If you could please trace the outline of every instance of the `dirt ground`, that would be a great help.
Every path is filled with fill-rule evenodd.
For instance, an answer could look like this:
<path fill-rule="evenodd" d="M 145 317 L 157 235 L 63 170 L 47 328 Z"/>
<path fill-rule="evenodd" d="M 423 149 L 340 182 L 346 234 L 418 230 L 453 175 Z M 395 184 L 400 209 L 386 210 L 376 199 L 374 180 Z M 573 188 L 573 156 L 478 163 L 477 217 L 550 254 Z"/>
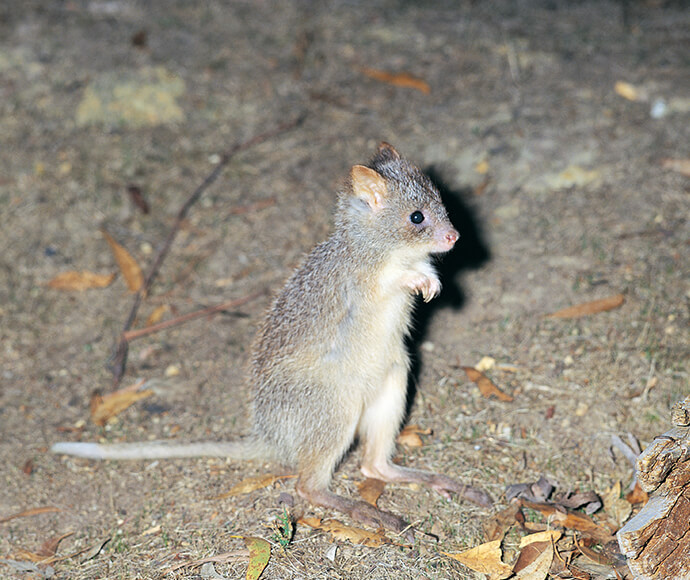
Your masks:
<path fill-rule="evenodd" d="M 102 548 L 27 573 L 0 561 L 1 576 L 75 578 L 153 578 L 175 563 L 244 549 L 240 536 L 271 537 L 270 523 L 282 512 L 281 498 L 292 495 L 295 515 L 339 516 L 299 502 L 291 479 L 239 497 L 212 499 L 246 477 L 281 471 L 275 466 L 212 459 L 100 463 L 51 455 L 47 448 L 59 440 L 225 439 L 246 430 L 249 390 L 242 379 L 249 343 L 269 299 L 264 294 L 238 309 L 133 341 L 123 386 L 142 378 L 153 382 L 155 395 L 137 403 L 102 428 L 89 421 L 91 393 L 112 389 L 107 363 L 133 300 L 121 275 L 107 288 L 61 292 L 46 283 L 69 269 L 110 274 L 119 270 L 100 229 L 105 229 L 146 268 L 184 201 L 231 145 L 304 113 L 302 125 L 236 156 L 188 216 L 139 315 L 138 328 L 161 305 L 169 306 L 164 319 L 264 290 L 275 291 L 303 254 L 330 231 L 335 192 L 352 164 L 365 162 L 383 139 L 431 173 L 442 189 L 462 239 L 444 263 L 444 295 L 421 310 L 413 347 L 418 363 L 409 422 L 433 430 L 421 448 L 398 448 L 401 463 L 432 468 L 487 490 L 502 508 L 505 486 L 546 476 L 561 490 L 606 490 L 618 480 L 627 488 L 632 476 L 630 462 L 609 450 L 612 435 L 634 434 L 644 444 L 669 427 L 669 407 L 688 392 L 688 225 L 690 180 L 667 160 L 690 158 L 690 11 L 683 2 L 636 1 L 340 2 L 156 2 L 105 0 L 48 2 L 5 0 L 0 11 L 0 517 L 49 505 L 61 510 L 0 522 L 0 558 L 21 561 L 21 549 L 36 552 L 46 540 L 72 531 L 59 545 L 58 557 L 109 542 Z M 446 555 L 484 542 L 483 524 L 493 512 L 459 501 L 447 502 L 429 490 L 389 484 L 378 504 L 439 538 L 420 534 L 414 548 L 356 546 L 299 524 L 287 551 L 274 550 L 263 578 L 479 578 Z M 488 355 L 499 365 L 486 373 L 515 400 L 509 403 L 483 398 L 458 365 L 473 365 Z M 544 316 L 567 306 L 618 294 L 626 298 L 620 308 L 578 319 L 551 319 Z M 356 448 L 338 469 L 332 487 L 343 495 L 356 495 L 360 475 Z M 224 578 L 244 577 L 247 559 L 214 567 Z M 414 87 L 374 78 L 371 69 L 412 76 Z M 137 186 L 151 208 L 145 215 L 126 192 Z M 199 568 L 180 570 L 166 577 L 195 578 Z"/>

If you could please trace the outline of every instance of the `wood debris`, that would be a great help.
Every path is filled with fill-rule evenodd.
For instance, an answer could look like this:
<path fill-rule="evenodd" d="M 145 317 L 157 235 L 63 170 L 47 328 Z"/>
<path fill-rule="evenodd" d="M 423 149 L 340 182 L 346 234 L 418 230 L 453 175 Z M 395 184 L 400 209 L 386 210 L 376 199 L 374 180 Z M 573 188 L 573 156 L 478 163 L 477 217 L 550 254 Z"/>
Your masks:
<path fill-rule="evenodd" d="M 673 428 L 655 439 L 638 458 L 637 465 L 639 484 L 643 491 L 652 494 L 651 498 L 638 514 L 631 519 L 617 534 L 618 542 L 622 551 L 628 559 L 628 565 L 637 580 L 658 580 L 674 578 L 690 578 L 690 396 L 676 404 L 672 411 Z"/>

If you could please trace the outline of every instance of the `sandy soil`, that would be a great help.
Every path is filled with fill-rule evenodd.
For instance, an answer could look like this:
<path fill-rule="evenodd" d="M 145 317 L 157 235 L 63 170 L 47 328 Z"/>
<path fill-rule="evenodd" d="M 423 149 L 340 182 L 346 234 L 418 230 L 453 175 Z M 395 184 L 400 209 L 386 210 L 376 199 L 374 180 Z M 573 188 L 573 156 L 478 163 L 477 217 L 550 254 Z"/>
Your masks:
<path fill-rule="evenodd" d="M 444 264 L 444 296 L 419 312 L 417 389 L 408 422 L 434 429 L 422 448 L 398 450 L 404 464 L 430 467 L 484 488 L 499 501 L 506 485 L 547 476 L 562 489 L 603 491 L 616 482 L 631 483 L 630 463 L 609 451 L 611 435 L 632 433 L 644 443 L 667 429 L 670 405 L 688 393 L 688 177 L 664 162 L 690 156 L 690 13 L 682 2 L 433 2 L 137 2 L 133 0 L 48 2 L 7 0 L 0 13 L 0 518 L 41 505 L 61 510 L 0 523 L 0 557 L 21 561 L 20 548 L 35 552 L 48 539 L 73 531 L 58 547 L 61 556 L 110 540 L 92 559 L 83 555 L 51 564 L 56 578 L 152 578 L 178 562 L 244 548 L 237 535 L 271 537 L 270 524 L 281 512 L 280 494 L 293 495 L 295 514 L 335 516 L 297 500 L 291 479 L 237 498 L 211 499 L 248 476 L 276 472 L 277 467 L 203 459 L 162 462 L 98 463 L 53 456 L 47 450 L 57 440 L 223 439 L 246 430 L 248 390 L 242 379 L 248 346 L 269 298 L 259 297 L 237 310 L 134 341 L 124 382 L 155 379 L 155 393 L 101 428 L 89 421 L 89 397 L 112 390 L 107 363 L 133 300 L 121 275 L 109 287 L 80 292 L 55 290 L 46 283 L 64 271 L 119 272 L 100 228 L 104 228 L 146 267 L 185 199 L 232 144 L 305 113 L 302 125 L 237 156 L 191 211 L 142 309 L 137 327 L 159 306 L 168 305 L 167 318 L 260 291 L 274 291 L 305 252 L 329 232 L 335 191 L 352 164 L 365 162 L 382 139 L 434 174 L 463 238 Z M 286 553 L 275 549 L 264 578 L 474 578 L 466 568 L 442 555 L 481 543 L 488 511 L 426 491 L 389 484 L 379 504 L 439 537 L 421 536 L 414 548 L 356 546 L 333 539 L 300 524 Z M 473 365 L 486 355 L 498 361 L 491 378 L 515 398 L 512 404 L 484 399 L 457 365 Z M 544 318 L 560 308 L 621 293 L 626 302 L 614 310 L 573 321 Z M 361 477 L 356 448 L 336 474 L 333 489 L 352 496 Z M 370 78 L 366 67 L 410 75 L 428 84 L 410 88 Z M 246 558 L 215 568 L 227 578 L 244 577 Z M 147 215 L 131 202 L 127 188 L 136 185 L 151 206 Z M 24 575 L 6 563 L 0 563 L 0 575 Z M 171 577 L 193 577 L 199 570 L 181 570 Z"/>

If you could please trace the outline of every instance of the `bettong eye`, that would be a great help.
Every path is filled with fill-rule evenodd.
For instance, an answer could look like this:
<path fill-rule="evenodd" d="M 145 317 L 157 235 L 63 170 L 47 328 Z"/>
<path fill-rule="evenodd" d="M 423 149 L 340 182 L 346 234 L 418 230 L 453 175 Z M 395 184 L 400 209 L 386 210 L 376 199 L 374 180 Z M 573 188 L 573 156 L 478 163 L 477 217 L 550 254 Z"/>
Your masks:
<path fill-rule="evenodd" d="M 410 221 L 414 224 L 420 224 L 424 221 L 425 217 L 423 213 L 420 211 L 416 211 L 409 215 L 409 217 Z"/>

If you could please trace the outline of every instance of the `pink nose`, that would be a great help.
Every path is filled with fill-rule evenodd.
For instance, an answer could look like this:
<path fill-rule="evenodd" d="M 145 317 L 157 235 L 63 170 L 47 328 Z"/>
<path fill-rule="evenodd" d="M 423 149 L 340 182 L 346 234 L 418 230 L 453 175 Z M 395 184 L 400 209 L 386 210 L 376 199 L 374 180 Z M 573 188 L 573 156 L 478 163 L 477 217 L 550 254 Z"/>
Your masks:
<path fill-rule="evenodd" d="M 454 245 L 457 240 L 458 240 L 459 236 L 458 232 L 455 230 L 449 230 L 445 235 L 445 239 L 451 247 Z"/>

